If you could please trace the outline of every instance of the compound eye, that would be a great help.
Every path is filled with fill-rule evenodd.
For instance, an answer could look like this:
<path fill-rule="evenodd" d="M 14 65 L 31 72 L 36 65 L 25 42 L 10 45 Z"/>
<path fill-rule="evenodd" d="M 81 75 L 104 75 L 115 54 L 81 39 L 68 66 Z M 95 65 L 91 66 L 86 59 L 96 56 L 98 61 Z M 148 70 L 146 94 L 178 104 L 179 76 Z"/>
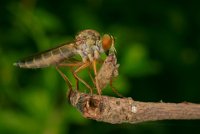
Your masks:
<path fill-rule="evenodd" d="M 113 42 L 113 40 L 111 36 L 107 34 L 104 34 L 102 38 L 102 46 L 104 50 L 104 51 L 108 51 L 111 47 Z"/>

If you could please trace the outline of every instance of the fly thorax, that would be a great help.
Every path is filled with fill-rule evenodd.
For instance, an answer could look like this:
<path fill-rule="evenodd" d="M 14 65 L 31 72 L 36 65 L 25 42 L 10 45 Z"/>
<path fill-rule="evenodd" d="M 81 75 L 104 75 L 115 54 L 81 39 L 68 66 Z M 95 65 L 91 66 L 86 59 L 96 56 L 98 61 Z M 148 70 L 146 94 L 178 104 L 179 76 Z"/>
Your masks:
<path fill-rule="evenodd" d="M 102 41 L 100 39 L 97 43 L 96 41 L 96 47 L 98 48 L 96 48 L 99 53 L 104 53 L 104 50 L 102 46 Z"/>
<path fill-rule="evenodd" d="M 76 35 L 75 40 L 77 45 L 81 45 L 86 43 L 87 44 L 94 45 L 95 43 L 95 41 L 100 40 L 100 35 L 97 31 L 89 29 L 82 31 Z"/>
<path fill-rule="evenodd" d="M 91 39 L 87 39 L 85 43 L 89 46 L 87 47 L 91 47 L 95 45 L 95 40 Z"/>
<path fill-rule="evenodd" d="M 98 59 L 99 57 L 99 53 L 102 53 L 103 52 L 100 41 L 100 35 L 97 31 L 89 29 L 90 30 L 85 30 L 77 34 L 75 41 L 77 46 L 77 51 L 82 58 L 83 61 L 93 61 L 94 59 Z"/>

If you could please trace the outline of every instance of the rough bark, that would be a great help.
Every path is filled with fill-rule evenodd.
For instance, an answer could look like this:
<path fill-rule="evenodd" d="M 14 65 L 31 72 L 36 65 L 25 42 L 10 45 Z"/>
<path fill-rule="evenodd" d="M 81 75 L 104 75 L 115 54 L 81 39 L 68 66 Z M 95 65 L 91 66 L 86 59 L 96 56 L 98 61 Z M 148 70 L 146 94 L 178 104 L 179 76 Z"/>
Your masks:
<path fill-rule="evenodd" d="M 118 98 L 106 96 L 92 95 L 87 94 L 73 91 L 72 90 L 68 97 L 72 105 L 78 109 L 86 119 L 87 118 L 114 124 L 125 123 L 135 123 L 148 121 L 167 120 L 183 120 L 200 119 L 200 105 L 186 102 L 180 103 L 171 103 L 157 102 L 158 103 L 151 102 L 143 102 L 135 101 L 131 98 Z"/>
<path fill-rule="evenodd" d="M 91 95 L 71 90 L 68 96 L 69 100 L 73 106 L 77 108 L 81 112 L 84 117 L 96 120 L 110 123 L 114 124 L 119 123 L 135 123 L 149 121 L 165 120 L 169 120 L 176 119 L 174 120 L 191 119 L 200 119 L 200 104 L 195 104 L 186 102 L 180 103 L 172 103 L 156 102 L 158 103 L 150 102 L 143 102 L 135 101 L 131 98 L 118 98 L 106 96 L 96 95 L 95 94 Z M 111 81 L 113 77 L 118 77 L 118 70 L 119 64 L 117 64 L 117 59 L 114 53 L 111 53 L 105 60 L 98 73 L 96 77 L 97 81 L 96 87 L 99 89 L 99 95 L 106 85 Z"/>

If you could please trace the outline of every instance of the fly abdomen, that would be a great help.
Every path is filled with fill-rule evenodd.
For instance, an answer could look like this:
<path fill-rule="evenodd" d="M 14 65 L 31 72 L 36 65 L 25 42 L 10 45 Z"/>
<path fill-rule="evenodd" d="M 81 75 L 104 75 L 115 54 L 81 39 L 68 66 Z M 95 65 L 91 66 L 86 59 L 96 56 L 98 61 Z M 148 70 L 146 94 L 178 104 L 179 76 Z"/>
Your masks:
<path fill-rule="evenodd" d="M 15 63 L 14 64 L 15 66 L 19 66 L 21 68 L 42 68 L 47 67 L 51 65 L 55 65 L 64 60 L 64 57 L 59 54 L 56 54 L 56 55 L 52 53 L 54 52 L 50 51 L 39 55 L 28 58 Z"/>
<path fill-rule="evenodd" d="M 71 57 L 75 54 L 75 49 L 72 43 L 70 46 L 70 44 L 68 45 L 64 45 L 47 51 L 43 52 L 40 53 L 25 59 L 18 62 L 14 63 L 15 66 L 19 66 L 21 68 L 42 68 L 47 67 L 52 65 L 56 65 L 63 62 L 65 60 Z"/>

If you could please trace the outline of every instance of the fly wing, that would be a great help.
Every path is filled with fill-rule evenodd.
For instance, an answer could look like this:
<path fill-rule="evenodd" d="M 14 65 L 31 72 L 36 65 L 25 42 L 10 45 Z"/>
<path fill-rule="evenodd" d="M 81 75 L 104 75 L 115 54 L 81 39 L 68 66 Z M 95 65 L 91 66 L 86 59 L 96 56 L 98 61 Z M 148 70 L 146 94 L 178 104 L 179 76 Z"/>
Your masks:
<path fill-rule="evenodd" d="M 76 49 L 74 43 L 66 43 L 58 47 L 42 52 L 39 53 L 32 56 L 26 58 L 15 63 L 13 64 L 16 66 L 18 66 L 22 68 L 42 68 L 54 65 L 56 65 L 63 62 L 63 61 L 68 60 L 75 55 L 76 55 Z"/>

